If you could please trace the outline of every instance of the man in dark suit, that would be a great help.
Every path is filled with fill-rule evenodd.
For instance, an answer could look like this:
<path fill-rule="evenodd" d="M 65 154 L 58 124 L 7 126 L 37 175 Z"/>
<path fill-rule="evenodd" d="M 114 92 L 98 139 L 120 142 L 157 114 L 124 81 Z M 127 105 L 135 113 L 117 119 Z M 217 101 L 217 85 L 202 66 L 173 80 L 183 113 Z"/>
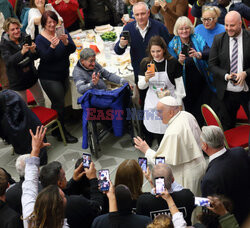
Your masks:
<path fill-rule="evenodd" d="M 192 212 L 194 208 L 194 196 L 192 192 L 188 189 L 183 189 L 183 187 L 175 182 L 174 181 L 174 177 L 171 168 L 167 164 L 163 164 L 159 163 L 153 167 L 152 172 L 152 178 L 154 179 L 158 177 L 164 177 L 164 181 L 165 187 L 168 190 L 180 212 L 182 212 L 187 225 L 191 225 L 191 218 Z M 140 215 L 150 216 L 152 220 L 159 214 L 166 214 L 170 215 L 170 210 L 168 205 L 166 201 L 161 197 L 157 198 L 154 194 L 149 193 L 145 193 L 140 195 L 137 201 L 136 213 Z"/>
<path fill-rule="evenodd" d="M 233 212 L 236 218 L 240 224 L 245 220 L 249 212 L 250 194 L 250 177 L 249 160 L 247 153 L 244 149 L 240 147 L 229 149 L 227 150 L 224 146 L 224 136 L 223 132 L 220 127 L 214 126 L 204 126 L 202 130 L 201 138 L 203 151 L 209 156 L 209 164 L 205 174 L 202 180 L 201 185 L 202 196 L 205 197 L 210 196 L 214 194 L 224 195 L 233 201 Z"/>
<path fill-rule="evenodd" d="M 241 18 L 239 13 L 235 11 L 230 11 L 225 18 L 225 26 L 226 32 L 220 34 L 215 36 L 212 47 L 211 46 L 209 57 L 209 69 L 214 75 L 214 82 L 217 92 L 218 101 L 214 102 L 214 108 L 222 123 L 224 130 L 226 130 L 234 127 L 236 122 L 236 115 L 240 105 L 242 105 L 249 119 L 249 112 L 248 103 L 250 99 L 250 50 L 250 31 L 243 30 Z"/>

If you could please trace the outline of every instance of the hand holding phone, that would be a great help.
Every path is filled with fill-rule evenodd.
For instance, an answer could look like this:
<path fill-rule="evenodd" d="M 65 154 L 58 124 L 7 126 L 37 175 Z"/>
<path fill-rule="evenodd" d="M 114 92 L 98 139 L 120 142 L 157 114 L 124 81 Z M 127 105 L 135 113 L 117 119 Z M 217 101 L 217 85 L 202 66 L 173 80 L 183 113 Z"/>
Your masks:
<path fill-rule="evenodd" d="M 183 45 L 181 53 L 185 55 L 187 58 L 189 55 L 190 46 L 187 44 L 183 44 Z"/>
<path fill-rule="evenodd" d="M 139 157 L 138 160 L 138 162 L 140 166 L 141 167 L 143 172 L 147 172 L 147 158 L 143 157 Z"/>
<path fill-rule="evenodd" d="M 122 30 L 121 37 L 124 37 L 124 40 L 127 40 L 129 45 L 131 41 L 130 32 L 126 30 L 124 30 L 123 32 Z"/>
<path fill-rule="evenodd" d="M 83 153 L 82 157 L 83 159 L 83 167 L 86 168 L 90 168 L 91 158 L 91 154 Z"/>
<path fill-rule="evenodd" d="M 164 177 L 159 177 L 155 178 L 155 191 L 156 195 L 161 195 L 164 191 L 165 190 Z"/>
<path fill-rule="evenodd" d="M 148 64 L 147 65 L 147 72 L 154 73 L 155 73 L 155 64 L 154 63 L 150 63 Z"/>
<path fill-rule="evenodd" d="M 102 169 L 98 171 L 98 179 L 100 187 L 100 190 L 103 191 L 108 191 L 110 186 L 110 182 L 109 184 L 110 180 L 109 171 L 108 169 Z"/>
<path fill-rule="evenodd" d="M 195 197 L 195 205 L 199 206 L 203 206 L 210 207 L 210 202 L 208 198 L 200 197 Z"/>
<path fill-rule="evenodd" d="M 26 35 L 24 39 L 24 44 L 28 44 L 28 46 L 31 46 L 32 44 L 32 40 L 30 35 Z"/>

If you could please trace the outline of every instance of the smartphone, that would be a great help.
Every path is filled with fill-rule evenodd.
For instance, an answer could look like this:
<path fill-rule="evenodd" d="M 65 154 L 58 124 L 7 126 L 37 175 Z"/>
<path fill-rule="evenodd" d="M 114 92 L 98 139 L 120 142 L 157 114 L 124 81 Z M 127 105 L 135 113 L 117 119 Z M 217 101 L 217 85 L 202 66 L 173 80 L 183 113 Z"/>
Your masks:
<path fill-rule="evenodd" d="M 187 44 L 183 44 L 182 51 L 181 50 L 182 54 L 184 54 L 187 58 L 189 56 L 190 46 Z"/>
<path fill-rule="evenodd" d="M 91 159 L 91 154 L 83 153 L 82 157 L 83 159 L 83 167 L 85 168 L 89 168 L 90 167 Z"/>
<path fill-rule="evenodd" d="M 199 197 L 195 197 L 195 205 L 200 206 L 207 206 L 205 207 L 210 206 L 210 202 L 208 198 Z"/>
<path fill-rule="evenodd" d="M 165 164 L 165 157 L 156 157 L 155 160 L 155 165 L 159 164 L 160 163 Z"/>
<path fill-rule="evenodd" d="M 59 37 L 64 34 L 65 34 L 65 30 L 63 24 L 62 24 L 58 26 L 56 26 L 56 33 L 57 37 Z"/>
<path fill-rule="evenodd" d="M 131 40 L 130 36 L 130 32 L 126 30 L 124 30 L 123 32 L 122 30 L 121 36 L 124 37 L 125 40 L 128 40 L 129 45 Z"/>
<path fill-rule="evenodd" d="M 237 79 L 236 81 L 237 76 L 236 75 L 232 75 L 234 76 L 230 79 L 231 82 L 236 83 L 237 83 Z"/>
<path fill-rule="evenodd" d="M 28 46 L 31 46 L 32 44 L 32 40 L 30 35 L 26 35 L 24 39 L 24 44 L 28 44 Z"/>
<path fill-rule="evenodd" d="M 156 178 L 155 179 L 155 183 L 156 195 L 158 195 L 163 194 L 161 193 L 165 191 L 164 177 L 158 177 Z"/>
<path fill-rule="evenodd" d="M 142 169 L 142 171 L 147 172 L 147 158 L 143 157 L 139 157 L 138 160 L 138 162 L 140 166 Z"/>
<path fill-rule="evenodd" d="M 110 186 L 109 180 L 110 182 L 109 170 L 107 169 L 102 169 L 98 171 L 98 179 L 100 186 L 100 190 L 103 191 L 108 191 Z"/>
<path fill-rule="evenodd" d="M 151 73 L 155 73 L 155 64 L 154 63 L 151 63 L 147 64 L 147 71 L 150 71 Z"/>

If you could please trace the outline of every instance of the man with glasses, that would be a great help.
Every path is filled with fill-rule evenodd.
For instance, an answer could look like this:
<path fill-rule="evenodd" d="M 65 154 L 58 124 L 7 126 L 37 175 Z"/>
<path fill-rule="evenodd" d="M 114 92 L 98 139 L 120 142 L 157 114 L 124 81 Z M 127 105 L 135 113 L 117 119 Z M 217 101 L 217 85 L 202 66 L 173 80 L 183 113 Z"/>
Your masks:
<path fill-rule="evenodd" d="M 96 89 L 107 89 L 107 87 L 103 79 L 105 78 L 107 80 L 115 83 L 118 84 L 124 85 L 127 81 L 123 78 L 121 78 L 115 74 L 109 72 L 103 68 L 100 64 L 96 62 L 96 55 L 95 53 L 92 49 L 88 48 L 84 48 L 80 54 L 80 59 L 77 63 L 74 69 L 73 74 L 73 78 L 77 88 L 77 90 L 80 94 L 84 94 L 87 90 L 95 88 Z"/>
<path fill-rule="evenodd" d="M 235 11 L 230 11 L 225 18 L 225 26 L 226 32 L 220 34 L 215 37 L 210 51 L 209 60 L 209 69 L 214 75 L 214 82 L 217 92 L 218 101 L 214 102 L 214 108 L 222 123 L 224 130 L 227 130 L 235 127 L 236 121 L 236 114 L 241 105 L 242 105 L 249 119 L 250 85 L 250 32 L 242 29 L 242 23 L 240 14 Z"/>

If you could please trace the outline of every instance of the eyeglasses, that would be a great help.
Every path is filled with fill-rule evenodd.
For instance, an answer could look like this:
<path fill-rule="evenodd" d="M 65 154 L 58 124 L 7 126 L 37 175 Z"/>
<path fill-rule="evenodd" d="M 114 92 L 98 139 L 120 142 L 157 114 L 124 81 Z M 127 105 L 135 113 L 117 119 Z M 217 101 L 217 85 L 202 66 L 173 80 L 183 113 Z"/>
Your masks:
<path fill-rule="evenodd" d="M 190 30 L 190 27 L 184 27 L 183 28 L 179 28 L 177 29 L 181 31 Z"/>
<path fill-rule="evenodd" d="M 203 18 L 202 16 L 201 20 L 203 23 L 207 21 L 207 22 L 211 22 L 215 19 L 211 17 L 212 18 Z"/>

